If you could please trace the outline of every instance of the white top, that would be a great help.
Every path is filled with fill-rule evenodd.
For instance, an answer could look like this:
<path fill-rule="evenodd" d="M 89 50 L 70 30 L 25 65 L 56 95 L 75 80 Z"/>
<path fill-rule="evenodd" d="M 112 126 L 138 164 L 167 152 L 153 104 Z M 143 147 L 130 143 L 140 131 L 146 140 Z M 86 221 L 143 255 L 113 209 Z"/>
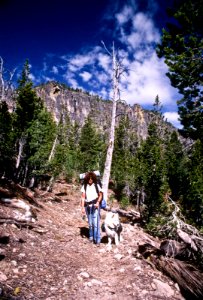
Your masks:
<path fill-rule="evenodd" d="M 86 191 L 86 197 L 85 201 L 88 202 L 95 200 L 97 197 L 98 199 L 98 195 L 96 190 L 95 185 L 93 182 L 92 185 L 87 184 Z M 101 189 L 100 185 L 97 184 L 98 189 L 99 193 L 101 191 L 102 193 L 102 187 Z M 81 192 L 84 193 L 85 193 L 84 184 L 81 189 Z"/>

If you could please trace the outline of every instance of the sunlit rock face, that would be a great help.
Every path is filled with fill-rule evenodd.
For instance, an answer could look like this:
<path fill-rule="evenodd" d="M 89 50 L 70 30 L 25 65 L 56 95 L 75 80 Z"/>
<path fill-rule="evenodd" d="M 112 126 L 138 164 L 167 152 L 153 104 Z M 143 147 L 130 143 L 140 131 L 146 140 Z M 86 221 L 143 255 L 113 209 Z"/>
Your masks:
<path fill-rule="evenodd" d="M 74 91 L 61 84 L 55 82 L 51 82 L 36 88 L 37 95 L 43 100 L 47 108 L 52 114 L 56 122 L 59 122 L 60 118 L 64 118 L 68 115 L 71 121 L 77 123 L 81 128 L 83 125 L 89 115 L 99 130 L 104 133 L 110 129 L 111 120 L 112 102 L 100 99 L 98 96 L 93 95 L 80 91 Z M 154 112 L 144 110 L 141 106 L 137 104 L 130 106 L 124 103 L 118 103 L 117 110 L 116 125 L 118 125 L 120 119 L 125 115 L 127 115 L 129 119 L 129 131 L 137 136 L 138 143 L 147 137 L 148 133 L 148 127 L 154 118 Z M 168 130 L 175 130 L 172 125 L 167 123 Z M 162 122 L 162 127 L 166 126 L 165 122 Z"/>
<path fill-rule="evenodd" d="M 44 85 L 36 88 L 37 94 L 45 103 L 48 109 L 52 114 L 57 123 L 61 117 L 68 115 L 72 122 L 76 122 L 82 127 L 87 117 L 90 116 L 93 121 L 97 124 L 99 128 L 103 129 L 109 120 L 111 113 L 111 105 L 110 101 L 104 101 L 95 96 L 90 95 L 86 93 L 79 91 L 72 91 L 60 84 L 51 82 Z"/>

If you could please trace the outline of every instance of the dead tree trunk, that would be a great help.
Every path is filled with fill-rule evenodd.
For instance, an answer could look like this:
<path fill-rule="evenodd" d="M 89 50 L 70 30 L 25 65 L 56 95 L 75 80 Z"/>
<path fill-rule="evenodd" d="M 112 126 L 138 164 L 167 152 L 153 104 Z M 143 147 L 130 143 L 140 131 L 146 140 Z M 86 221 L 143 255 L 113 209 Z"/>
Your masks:
<path fill-rule="evenodd" d="M 113 104 L 112 111 L 111 124 L 109 140 L 106 158 L 104 171 L 102 180 L 104 197 L 108 202 L 108 188 L 110 175 L 111 169 L 112 159 L 114 146 L 115 130 L 116 112 L 117 104 L 119 93 L 119 86 L 118 88 L 119 83 L 119 79 L 121 74 L 120 71 L 120 65 L 117 60 L 116 58 L 114 46 L 113 44 L 113 51 L 112 55 L 113 63 Z"/>
<path fill-rule="evenodd" d="M 21 158 L 23 153 L 23 149 L 26 142 L 26 138 L 25 137 L 21 137 L 19 141 L 19 149 L 17 158 L 16 163 L 16 169 L 18 169 L 20 164 Z"/>
<path fill-rule="evenodd" d="M 186 298 L 187 299 L 202 299 L 203 297 L 203 276 L 202 272 L 201 272 L 193 266 L 185 262 L 176 259 L 164 257 L 161 257 L 157 258 L 152 258 L 152 261 L 159 270 L 166 274 L 176 282 L 177 282 L 181 290 L 181 291 Z"/>
<path fill-rule="evenodd" d="M 180 210 L 179 206 L 168 196 L 168 198 L 174 206 L 174 210 L 172 213 L 172 215 L 168 218 L 168 222 L 161 228 L 160 227 L 160 231 L 170 232 L 176 235 L 176 239 L 181 241 L 183 242 L 195 252 L 200 254 L 203 255 L 203 237 L 201 233 L 193 226 L 185 222 Z"/>
<path fill-rule="evenodd" d="M 151 266 L 153 264 L 157 269 L 168 276 L 176 282 L 177 282 L 184 297 L 189 300 L 202 299 L 203 297 L 203 275 L 201 271 L 192 265 L 186 262 L 173 258 L 169 257 L 165 257 L 163 249 L 156 248 L 156 247 L 148 243 L 141 245 L 139 245 L 138 250 Z"/>
<path fill-rule="evenodd" d="M 55 149 L 57 144 L 58 138 L 57 140 L 57 135 L 56 137 L 52 146 L 52 147 L 49 157 L 48 162 L 52 161 L 50 160 L 54 157 Z"/>
<path fill-rule="evenodd" d="M 3 75 L 3 60 L 1 56 L 0 58 L 0 99 L 4 100 L 2 99 L 4 99 L 5 91 L 5 85 Z"/>
<path fill-rule="evenodd" d="M 0 55 L 0 100 L 2 101 L 6 99 L 8 95 L 9 90 L 12 90 L 12 83 L 13 77 L 15 73 L 16 69 L 15 69 L 12 71 L 5 70 L 4 66 L 4 62 L 2 57 Z"/>

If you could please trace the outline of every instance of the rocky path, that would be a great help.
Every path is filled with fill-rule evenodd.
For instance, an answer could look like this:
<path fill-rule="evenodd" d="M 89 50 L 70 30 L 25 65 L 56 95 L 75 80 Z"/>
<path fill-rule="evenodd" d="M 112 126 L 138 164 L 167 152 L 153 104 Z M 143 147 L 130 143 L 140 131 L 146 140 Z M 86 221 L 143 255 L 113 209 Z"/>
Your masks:
<path fill-rule="evenodd" d="M 111 252 L 106 249 L 107 240 L 104 233 L 100 247 L 89 243 L 87 236 L 88 232 L 88 226 L 86 220 L 82 220 L 80 212 L 79 201 L 80 195 L 79 190 L 67 185 L 63 185 L 67 190 L 64 196 L 58 196 L 63 201 L 57 202 L 47 199 L 42 208 L 37 212 L 38 219 L 36 223 L 43 226 L 41 231 L 33 229 L 20 229 L 14 225 L 0 225 L 0 236 L 8 237 L 9 241 L 0 244 L 1 253 L 0 270 L 0 299 L 21 300 L 38 300 L 95 299 L 123 300 L 134 299 L 140 300 L 161 299 L 184 299 L 181 295 L 178 286 L 167 277 L 152 267 L 149 261 L 144 260 L 137 251 L 138 245 L 149 241 L 156 245 L 157 241 L 143 232 L 138 225 L 123 224 L 123 241 L 117 248 L 114 244 Z M 102 210 L 102 219 L 106 212 Z"/>

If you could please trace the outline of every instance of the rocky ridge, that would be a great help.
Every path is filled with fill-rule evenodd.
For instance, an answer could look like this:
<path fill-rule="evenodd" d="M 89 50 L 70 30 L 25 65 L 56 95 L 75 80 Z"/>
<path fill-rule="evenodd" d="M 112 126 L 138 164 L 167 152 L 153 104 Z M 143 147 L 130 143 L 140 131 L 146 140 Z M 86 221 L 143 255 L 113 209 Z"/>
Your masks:
<path fill-rule="evenodd" d="M 37 95 L 43 100 L 47 108 L 52 114 L 56 122 L 60 121 L 61 116 L 65 117 L 67 114 L 72 122 L 77 122 L 82 127 L 87 117 L 90 116 L 101 132 L 108 132 L 111 122 L 112 101 L 103 100 L 95 96 L 79 91 L 74 91 L 70 90 L 60 83 L 50 82 L 36 88 Z M 136 104 L 130 106 L 123 102 L 118 102 L 116 122 L 117 126 L 121 116 L 128 115 L 130 122 L 130 127 L 132 132 L 136 133 L 139 140 L 145 140 L 148 134 L 148 127 L 154 117 L 154 113 L 143 109 L 140 105 Z M 176 129 L 169 123 L 162 120 L 163 126 L 167 126 L 168 130 L 172 131 Z"/>

